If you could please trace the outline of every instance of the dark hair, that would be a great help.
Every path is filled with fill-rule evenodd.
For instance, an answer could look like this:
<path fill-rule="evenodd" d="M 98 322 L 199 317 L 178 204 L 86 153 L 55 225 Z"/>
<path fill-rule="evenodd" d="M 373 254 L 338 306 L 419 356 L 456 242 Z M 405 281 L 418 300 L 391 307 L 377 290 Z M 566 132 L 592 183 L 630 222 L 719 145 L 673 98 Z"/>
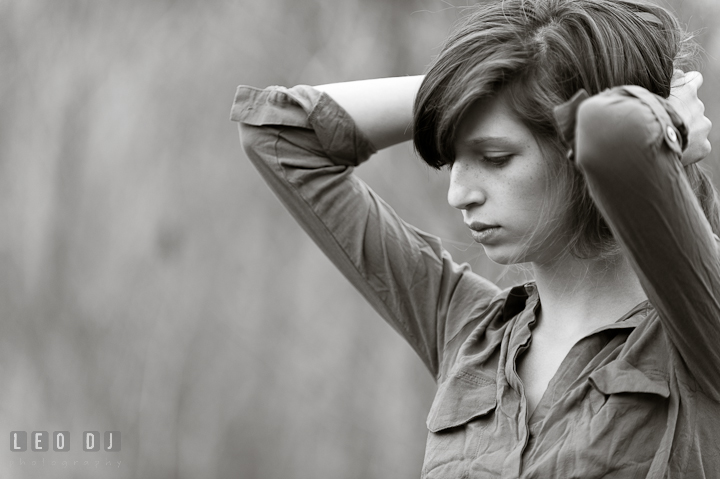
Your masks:
<path fill-rule="evenodd" d="M 453 163 L 456 131 L 462 116 L 475 101 L 501 95 L 515 113 L 534 134 L 553 169 L 553 189 L 563 196 L 557 200 L 570 212 L 570 251 L 576 256 L 585 258 L 614 254 L 619 250 L 610 230 L 590 197 L 582 175 L 564 156 L 567 146 L 563 144 L 553 117 L 553 108 L 569 99 L 582 88 L 592 95 L 611 87 L 628 84 L 637 85 L 665 98 L 669 96 L 674 69 L 691 63 L 696 47 L 671 13 L 656 5 L 620 0 L 506 0 L 476 6 L 450 36 L 422 83 L 415 102 L 414 119 L 414 141 L 416 149 L 426 163 L 436 169 Z M 685 166 L 688 178 L 715 233 L 720 228 L 720 216 L 714 188 L 706 174 L 696 165 Z"/>

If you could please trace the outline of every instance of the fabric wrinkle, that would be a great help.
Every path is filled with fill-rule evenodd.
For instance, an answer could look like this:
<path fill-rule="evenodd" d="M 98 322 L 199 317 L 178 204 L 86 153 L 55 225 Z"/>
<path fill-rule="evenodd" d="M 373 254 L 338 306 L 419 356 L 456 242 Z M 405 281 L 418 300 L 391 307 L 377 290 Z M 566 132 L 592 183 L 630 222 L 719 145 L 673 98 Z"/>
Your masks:
<path fill-rule="evenodd" d="M 556 110 L 556 119 L 594 198 L 636 269 L 649 298 L 613 323 L 597 329 L 574 344 L 530 416 L 515 362 L 530 341 L 539 298 L 533 282 L 503 290 L 472 272 L 468 265 L 457 265 L 438 239 L 407 224 L 352 171 L 376 151 L 348 114 L 327 95 L 307 86 L 258 89 L 240 86 L 230 116 L 239 123 L 245 152 L 275 193 L 322 250 L 376 310 L 412 346 L 439 384 L 427 420 L 428 433 L 423 473 L 425 478 L 500 477 L 545 478 L 716 477 L 720 470 L 720 350 L 720 305 L 715 299 L 720 290 L 717 244 L 683 175 L 680 159 L 687 132 L 664 100 L 636 87 L 620 87 L 592 97 L 580 95 Z"/>

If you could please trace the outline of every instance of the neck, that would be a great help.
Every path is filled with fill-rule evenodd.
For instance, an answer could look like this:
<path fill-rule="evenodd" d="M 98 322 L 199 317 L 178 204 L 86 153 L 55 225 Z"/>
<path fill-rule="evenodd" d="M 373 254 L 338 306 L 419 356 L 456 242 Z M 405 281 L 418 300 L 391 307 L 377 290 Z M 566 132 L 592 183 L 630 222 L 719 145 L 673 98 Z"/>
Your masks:
<path fill-rule="evenodd" d="M 587 333 L 602 326 L 616 321 L 638 304 L 647 298 L 634 271 L 625 256 L 617 256 L 610 259 L 596 259 L 586 260 L 566 255 L 546 264 L 533 264 L 536 282 L 541 301 L 542 323 L 557 330 L 566 331 L 568 335 Z"/>

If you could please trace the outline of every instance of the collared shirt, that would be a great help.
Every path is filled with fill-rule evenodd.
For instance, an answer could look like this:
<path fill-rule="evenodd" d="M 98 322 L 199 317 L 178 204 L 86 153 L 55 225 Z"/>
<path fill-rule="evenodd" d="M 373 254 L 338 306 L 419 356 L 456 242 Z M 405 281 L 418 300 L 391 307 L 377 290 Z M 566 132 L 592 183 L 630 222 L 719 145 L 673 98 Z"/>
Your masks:
<path fill-rule="evenodd" d="M 720 477 L 720 365 L 720 272 L 714 239 L 679 164 L 681 129 L 653 95 L 631 89 L 612 90 L 572 108 L 575 158 L 597 203 L 630 259 L 649 298 L 616 322 L 594 331 L 573 346 L 531 415 L 517 369 L 517 359 L 530 344 L 540 298 L 533 283 L 503 290 L 454 261 L 437 238 L 407 224 L 351 171 L 375 152 L 372 145 L 341 107 L 325 94 L 304 85 L 290 89 L 238 87 L 231 118 L 238 122 L 247 156 L 298 222 L 383 318 L 409 342 L 436 379 L 439 387 L 427 419 L 428 432 L 423 478 L 551 478 Z"/>

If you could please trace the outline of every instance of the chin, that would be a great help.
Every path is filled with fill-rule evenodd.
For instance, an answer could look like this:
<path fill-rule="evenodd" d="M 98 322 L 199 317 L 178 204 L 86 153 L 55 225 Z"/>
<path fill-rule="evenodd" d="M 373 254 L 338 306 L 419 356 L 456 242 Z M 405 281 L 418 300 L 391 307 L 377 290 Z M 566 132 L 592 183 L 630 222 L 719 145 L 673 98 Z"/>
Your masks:
<path fill-rule="evenodd" d="M 524 253 L 519 248 L 506 246 L 493 246 L 483 245 L 487 257 L 496 264 L 507 266 L 526 262 L 530 261 Z"/>

